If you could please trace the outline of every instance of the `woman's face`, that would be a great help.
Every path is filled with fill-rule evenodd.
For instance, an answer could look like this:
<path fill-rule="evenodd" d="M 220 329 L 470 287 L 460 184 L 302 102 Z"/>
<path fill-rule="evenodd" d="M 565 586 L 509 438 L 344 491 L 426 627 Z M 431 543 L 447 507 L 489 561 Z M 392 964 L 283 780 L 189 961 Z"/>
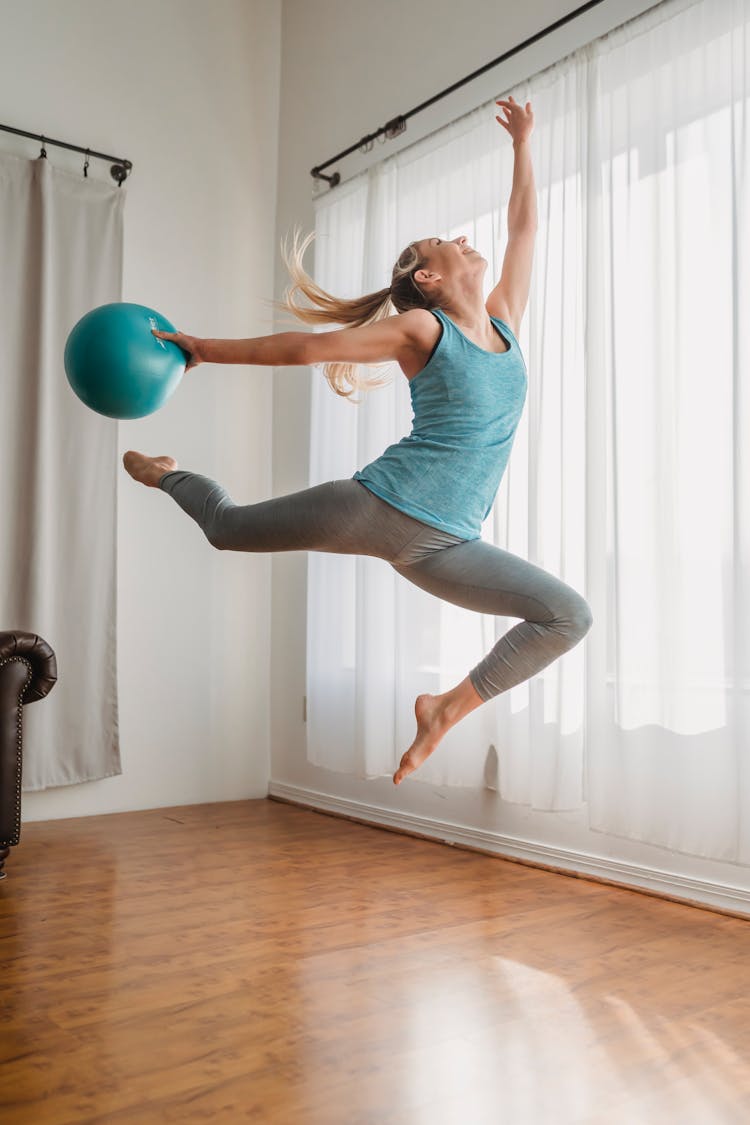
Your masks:
<path fill-rule="evenodd" d="M 415 272 L 415 280 L 420 284 L 426 281 L 435 281 L 439 278 L 445 281 L 453 281 L 478 274 L 480 278 L 487 262 L 477 251 L 470 246 L 464 234 L 447 242 L 436 236 L 425 239 L 416 244 L 422 258 L 426 259 L 426 265 Z"/>

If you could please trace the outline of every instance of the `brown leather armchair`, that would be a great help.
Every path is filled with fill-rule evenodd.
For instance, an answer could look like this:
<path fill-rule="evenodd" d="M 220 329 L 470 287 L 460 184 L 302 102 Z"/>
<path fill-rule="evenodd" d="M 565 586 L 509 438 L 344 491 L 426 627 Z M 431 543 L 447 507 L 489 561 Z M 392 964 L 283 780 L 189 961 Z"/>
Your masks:
<path fill-rule="evenodd" d="M 6 878 L 4 863 L 10 848 L 19 843 L 21 826 L 22 747 L 22 707 L 47 695 L 57 680 L 56 657 L 49 644 L 37 635 L 19 630 L 0 632 L 0 879 Z"/>

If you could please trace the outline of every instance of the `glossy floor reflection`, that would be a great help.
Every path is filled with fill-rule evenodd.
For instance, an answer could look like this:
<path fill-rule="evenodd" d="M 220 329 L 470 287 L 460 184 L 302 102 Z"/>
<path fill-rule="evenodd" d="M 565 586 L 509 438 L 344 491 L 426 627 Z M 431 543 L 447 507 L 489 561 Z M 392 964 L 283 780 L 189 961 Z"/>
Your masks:
<path fill-rule="evenodd" d="M 750 1120 L 750 1014 L 747 921 L 384 831 L 273 801 L 247 801 L 27 825 L 0 887 L 0 1011 L 0 1118 L 4 1125 L 81 1125 L 259 1121 L 266 1125 L 731 1125 Z"/>

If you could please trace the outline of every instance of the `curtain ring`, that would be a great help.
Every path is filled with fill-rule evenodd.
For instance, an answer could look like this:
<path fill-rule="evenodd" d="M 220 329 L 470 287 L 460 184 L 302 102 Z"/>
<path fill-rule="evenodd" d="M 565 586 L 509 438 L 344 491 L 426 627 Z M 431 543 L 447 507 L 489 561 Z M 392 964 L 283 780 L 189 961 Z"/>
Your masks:
<path fill-rule="evenodd" d="M 45 148 L 45 139 L 42 134 L 41 140 L 42 146 L 39 159 L 44 159 L 48 156 Z"/>
<path fill-rule="evenodd" d="M 85 154 L 85 160 L 83 172 L 85 179 L 88 175 L 89 159 L 89 153 L 90 151 L 87 147 Z"/>

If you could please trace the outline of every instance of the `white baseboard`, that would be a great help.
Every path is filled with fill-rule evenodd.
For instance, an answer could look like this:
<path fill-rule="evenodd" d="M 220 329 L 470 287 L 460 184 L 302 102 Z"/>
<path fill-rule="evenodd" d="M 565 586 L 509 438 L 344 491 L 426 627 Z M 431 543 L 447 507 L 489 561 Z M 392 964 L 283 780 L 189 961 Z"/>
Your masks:
<path fill-rule="evenodd" d="M 332 796 L 311 789 L 270 781 L 268 797 L 372 825 L 510 859 L 564 875 L 585 878 L 633 891 L 649 894 L 683 904 L 750 919 L 750 892 L 744 888 L 721 884 L 582 852 L 559 848 L 482 829 L 476 829 L 406 813 L 397 813 L 374 805 Z"/>

